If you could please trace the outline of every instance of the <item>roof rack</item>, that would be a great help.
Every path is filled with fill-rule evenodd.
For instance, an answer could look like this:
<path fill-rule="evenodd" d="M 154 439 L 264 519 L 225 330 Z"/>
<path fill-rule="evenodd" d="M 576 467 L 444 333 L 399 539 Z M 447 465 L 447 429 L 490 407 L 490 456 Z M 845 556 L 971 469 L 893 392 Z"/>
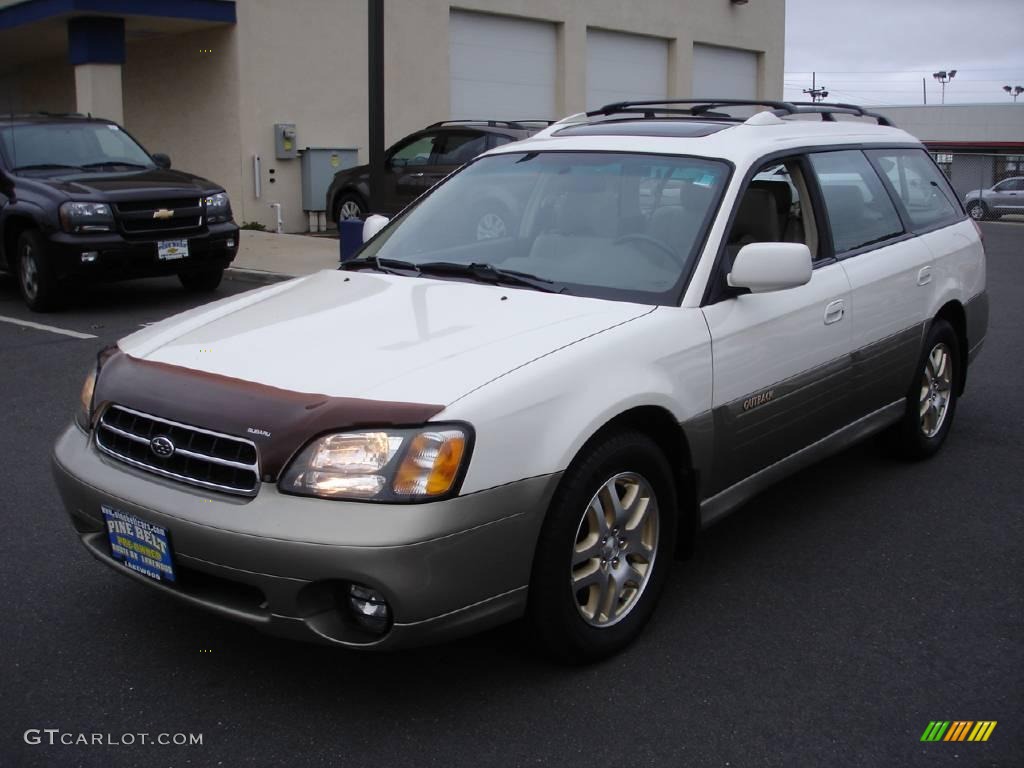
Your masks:
<path fill-rule="evenodd" d="M 586 113 L 586 117 L 609 116 L 619 114 L 641 114 L 646 120 L 660 115 L 697 117 L 738 122 L 743 122 L 745 118 L 737 118 L 715 111 L 723 107 L 752 106 L 768 108 L 772 113 L 780 117 L 801 114 L 820 114 L 823 121 L 835 122 L 834 114 L 847 114 L 875 119 L 879 125 L 892 126 L 892 122 L 882 115 L 868 111 L 859 106 L 843 103 L 774 101 L 769 100 L 707 99 L 671 99 L 661 100 L 616 102 Z"/>
<path fill-rule="evenodd" d="M 449 120 L 437 122 L 428 126 L 428 128 L 434 128 L 457 125 L 485 125 L 489 127 L 500 127 L 514 129 L 525 130 L 538 124 L 544 127 L 552 125 L 554 121 L 541 119 L 527 119 L 510 121 L 506 120 L 480 119 L 459 119 L 457 120 Z"/>
<path fill-rule="evenodd" d="M 34 112 L 8 113 L 0 113 L 0 116 L 8 119 L 21 119 L 41 117 L 76 118 L 91 119 L 91 115 L 87 115 L 79 112 L 58 112 L 36 111 Z"/>

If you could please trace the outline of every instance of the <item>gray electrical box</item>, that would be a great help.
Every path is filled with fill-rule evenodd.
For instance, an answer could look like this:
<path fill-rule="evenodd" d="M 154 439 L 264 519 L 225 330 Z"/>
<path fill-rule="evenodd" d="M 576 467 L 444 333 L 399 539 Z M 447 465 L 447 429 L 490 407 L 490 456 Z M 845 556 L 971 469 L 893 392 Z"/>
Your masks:
<path fill-rule="evenodd" d="M 353 148 L 316 148 L 306 147 L 301 154 L 302 198 L 302 207 L 304 211 L 324 211 L 326 194 L 335 174 L 340 170 L 353 167 L 358 164 L 358 150 Z"/>
<path fill-rule="evenodd" d="M 275 155 L 276 159 L 295 159 L 298 155 L 297 137 L 295 124 L 289 123 L 279 123 L 274 125 L 275 149 Z"/>

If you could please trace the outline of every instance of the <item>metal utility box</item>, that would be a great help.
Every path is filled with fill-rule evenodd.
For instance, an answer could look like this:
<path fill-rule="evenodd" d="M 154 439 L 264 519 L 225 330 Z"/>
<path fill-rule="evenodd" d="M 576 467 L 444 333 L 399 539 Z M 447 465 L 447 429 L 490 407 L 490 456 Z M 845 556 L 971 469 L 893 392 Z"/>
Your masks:
<path fill-rule="evenodd" d="M 326 194 L 335 174 L 342 169 L 354 167 L 358 164 L 358 150 L 353 148 L 316 148 L 306 147 L 301 154 L 302 200 L 303 211 L 324 211 Z"/>
<path fill-rule="evenodd" d="M 279 123 L 274 125 L 275 149 L 275 155 L 276 159 L 295 159 L 298 155 L 297 135 L 295 124 L 289 123 Z"/>

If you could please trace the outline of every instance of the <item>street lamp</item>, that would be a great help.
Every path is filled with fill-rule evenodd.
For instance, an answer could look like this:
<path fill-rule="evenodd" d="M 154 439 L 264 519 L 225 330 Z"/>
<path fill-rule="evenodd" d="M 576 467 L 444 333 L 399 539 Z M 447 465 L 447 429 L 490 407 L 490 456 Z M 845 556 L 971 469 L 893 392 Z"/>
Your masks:
<path fill-rule="evenodd" d="M 1014 87 L 1008 85 L 1003 86 L 1003 90 L 1009 94 L 1012 98 L 1015 103 L 1019 95 L 1024 92 L 1024 86 L 1018 85 Z"/>
<path fill-rule="evenodd" d="M 941 83 L 942 87 L 942 104 L 944 104 L 945 86 L 955 77 L 957 70 L 953 69 L 948 71 L 940 71 L 933 73 L 933 77 Z"/>

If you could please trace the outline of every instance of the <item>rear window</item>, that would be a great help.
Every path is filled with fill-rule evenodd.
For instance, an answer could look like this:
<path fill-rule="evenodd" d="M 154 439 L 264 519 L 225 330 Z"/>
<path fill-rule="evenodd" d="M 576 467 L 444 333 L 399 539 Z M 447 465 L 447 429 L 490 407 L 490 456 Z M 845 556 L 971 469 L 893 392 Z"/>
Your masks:
<path fill-rule="evenodd" d="M 863 153 L 857 149 L 810 154 L 810 158 L 823 195 L 830 225 L 836 254 L 841 254 L 887 240 L 903 233 L 903 226 L 895 207 L 881 180 Z"/>
<path fill-rule="evenodd" d="M 890 150 L 871 150 L 866 153 L 884 174 L 901 202 L 914 229 L 925 229 L 954 223 L 963 218 L 963 213 L 947 181 L 923 149 Z"/>

